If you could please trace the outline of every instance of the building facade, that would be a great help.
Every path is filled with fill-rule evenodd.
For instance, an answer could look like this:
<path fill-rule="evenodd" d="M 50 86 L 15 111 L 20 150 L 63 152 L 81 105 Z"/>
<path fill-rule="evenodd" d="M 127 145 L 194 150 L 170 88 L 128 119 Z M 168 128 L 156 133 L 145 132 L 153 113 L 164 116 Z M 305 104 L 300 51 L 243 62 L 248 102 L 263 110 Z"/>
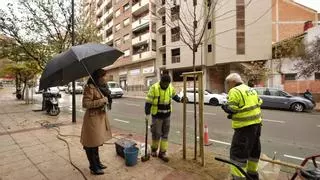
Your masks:
<path fill-rule="evenodd" d="M 272 0 L 273 5 L 272 12 L 272 30 L 273 34 L 272 41 L 276 42 L 287 39 L 291 37 L 295 36 L 304 32 L 305 25 L 309 22 L 314 25 L 318 25 L 318 15 L 317 11 L 302 5 L 291 0 Z"/>
<path fill-rule="evenodd" d="M 303 36 L 305 44 L 310 44 L 319 34 L 319 14 L 314 10 L 310 8 L 304 6 L 291 0 L 273 0 L 274 6 L 272 12 L 273 43 L 278 43 L 289 39 Z M 303 93 L 306 89 L 310 89 L 313 92 L 320 93 L 319 73 L 315 72 L 311 77 L 307 78 L 299 77 L 298 73 L 295 69 L 295 61 L 291 59 L 276 59 L 268 62 L 268 65 L 271 71 L 271 73 L 267 83 L 268 86 L 280 88 L 284 90 L 294 94 L 298 94 Z"/>
<path fill-rule="evenodd" d="M 205 26 L 206 30 L 201 44 L 196 53 L 196 59 L 195 63 L 196 69 L 204 71 L 204 87 L 215 92 L 221 92 L 225 91 L 224 78 L 231 72 L 240 72 L 243 64 L 247 62 L 261 60 L 267 60 L 271 59 L 272 30 L 271 17 L 271 0 L 259 1 L 254 2 L 246 0 L 230 0 L 216 5 L 208 22 Z M 158 22 L 158 39 L 157 66 L 161 69 L 168 69 L 173 78 L 173 83 L 178 89 L 182 89 L 182 82 L 181 73 L 193 70 L 192 51 L 177 35 L 177 31 L 188 37 L 187 33 L 181 25 L 176 27 L 172 26 L 176 23 L 168 23 L 168 21 L 178 21 L 174 17 L 176 13 L 181 13 L 177 16 L 182 16 L 181 20 L 188 24 L 192 24 L 193 18 L 183 18 L 192 7 L 194 1 L 179 1 L 175 1 L 175 5 L 171 4 L 170 8 L 161 0 L 162 6 L 159 7 L 157 12 L 163 21 Z M 197 17 L 206 16 L 206 11 L 200 11 Z M 198 1 L 197 6 L 203 5 L 205 1 Z M 203 21 L 198 23 L 198 27 L 203 27 Z M 193 82 L 188 82 L 189 86 Z M 197 9 L 202 9 L 198 6 Z"/>
<path fill-rule="evenodd" d="M 193 20 L 184 15 L 193 7 L 192 1 L 176 0 L 94 0 L 95 8 L 95 17 L 97 26 L 103 39 L 103 43 L 116 47 L 124 52 L 124 56 L 118 59 L 112 66 L 106 67 L 111 79 L 120 83 L 121 87 L 129 91 L 142 91 L 147 90 L 148 86 L 157 81 L 162 70 L 168 70 L 172 77 L 174 86 L 179 90 L 182 88 L 182 82 L 181 73 L 193 70 L 192 50 L 180 39 L 188 32 L 181 25 L 175 26 L 176 22 L 185 17 L 183 21 L 188 24 L 192 24 Z M 198 29 L 205 27 L 205 33 L 201 44 L 197 50 L 195 63 L 196 69 L 204 71 L 204 82 L 206 89 L 212 90 L 218 92 L 225 91 L 224 80 L 226 76 L 231 72 L 240 72 L 246 62 L 271 59 L 272 31 L 272 0 L 257 1 L 245 0 L 229 0 L 217 4 L 207 23 L 199 20 Z M 212 1 L 201 0 L 197 0 L 197 17 L 201 17 L 206 14 L 206 3 Z"/>

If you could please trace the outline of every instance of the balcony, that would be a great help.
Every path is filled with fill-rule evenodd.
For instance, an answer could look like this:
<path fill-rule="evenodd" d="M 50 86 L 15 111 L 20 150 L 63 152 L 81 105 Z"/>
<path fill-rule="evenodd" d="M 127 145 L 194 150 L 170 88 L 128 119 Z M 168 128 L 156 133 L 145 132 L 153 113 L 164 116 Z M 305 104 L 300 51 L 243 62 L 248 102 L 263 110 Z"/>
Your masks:
<path fill-rule="evenodd" d="M 162 45 L 157 49 L 161 52 L 165 52 L 166 48 L 166 45 Z"/>
<path fill-rule="evenodd" d="M 149 26 L 150 19 L 148 15 L 146 16 L 145 16 L 141 18 L 140 19 L 135 21 L 135 23 L 134 21 L 132 25 L 132 29 L 133 31 L 140 30 L 142 28 Z"/>
<path fill-rule="evenodd" d="M 146 33 L 144 34 L 143 34 L 139 36 L 132 39 L 132 45 L 137 46 L 142 44 L 146 44 L 150 42 L 150 39 L 154 39 L 155 41 L 156 37 L 156 34 L 154 33 Z"/>
<path fill-rule="evenodd" d="M 139 61 L 152 59 L 156 58 L 156 52 L 152 51 L 147 51 L 137 54 L 133 55 L 132 57 L 132 61 Z"/>
<path fill-rule="evenodd" d="M 104 28 L 106 31 L 113 27 L 114 24 L 113 21 L 111 21 L 107 24 L 106 24 Z"/>
<path fill-rule="evenodd" d="M 162 15 L 165 14 L 166 7 L 164 6 L 166 5 L 161 5 L 161 7 L 157 10 L 158 14 Z"/>
<path fill-rule="evenodd" d="M 113 41 L 114 35 L 112 34 L 108 36 L 108 38 L 107 36 L 103 42 L 105 44 L 109 43 L 109 42 Z"/>
<path fill-rule="evenodd" d="M 140 0 L 140 1 L 132 6 L 132 14 L 134 15 L 138 15 L 148 10 L 149 8 L 149 1 L 151 0 Z"/>
<path fill-rule="evenodd" d="M 103 20 L 101 19 L 103 18 L 99 18 L 98 20 L 97 18 L 96 26 L 97 24 L 97 28 L 102 27 Z"/>
<path fill-rule="evenodd" d="M 165 25 L 161 25 L 158 29 L 157 31 L 160 33 L 164 33 L 166 29 L 166 26 Z"/>
<path fill-rule="evenodd" d="M 104 12 L 104 13 L 101 19 L 104 20 L 108 19 L 108 18 L 112 17 L 113 13 L 113 7 L 111 7 L 108 11 Z"/>

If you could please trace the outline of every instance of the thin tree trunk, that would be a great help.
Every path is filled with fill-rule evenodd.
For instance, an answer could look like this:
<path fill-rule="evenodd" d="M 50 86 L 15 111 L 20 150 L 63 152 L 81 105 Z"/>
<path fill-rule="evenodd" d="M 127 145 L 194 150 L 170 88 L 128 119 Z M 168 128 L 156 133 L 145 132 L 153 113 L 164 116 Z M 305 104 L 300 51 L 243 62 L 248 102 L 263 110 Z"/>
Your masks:
<path fill-rule="evenodd" d="M 28 81 L 24 80 L 23 83 L 24 83 L 22 93 L 21 91 L 22 98 L 20 99 L 24 100 L 25 96 L 26 82 Z"/>
<path fill-rule="evenodd" d="M 194 140 L 195 142 L 194 147 L 195 145 L 194 150 L 194 158 L 196 161 L 197 157 L 197 114 L 196 97 L 196 75 L 194 75 L 194 82 L 193 80 L 194 86 L 194 130 L 195 128 L 194 135 Z M 193 50 L 193 69 L 194 73 L 196 71 L 195 64 L 195 50 Z"/>

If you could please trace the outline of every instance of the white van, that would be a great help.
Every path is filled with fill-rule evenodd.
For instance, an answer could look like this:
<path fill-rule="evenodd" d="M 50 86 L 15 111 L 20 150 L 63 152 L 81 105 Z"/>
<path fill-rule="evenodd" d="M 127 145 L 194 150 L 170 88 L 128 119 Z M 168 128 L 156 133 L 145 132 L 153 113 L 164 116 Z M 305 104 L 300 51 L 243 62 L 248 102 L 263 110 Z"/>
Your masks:
<path fill-rule="evenodd" d="M 120 87 L 118 83 L 113 81 L 109 81 L 107 82 L 110 92 L 111 92 L 111 96 L 112 98 L 117 97 L 121 98 L 123 95 L 124 94 L 122 89 Z"/>

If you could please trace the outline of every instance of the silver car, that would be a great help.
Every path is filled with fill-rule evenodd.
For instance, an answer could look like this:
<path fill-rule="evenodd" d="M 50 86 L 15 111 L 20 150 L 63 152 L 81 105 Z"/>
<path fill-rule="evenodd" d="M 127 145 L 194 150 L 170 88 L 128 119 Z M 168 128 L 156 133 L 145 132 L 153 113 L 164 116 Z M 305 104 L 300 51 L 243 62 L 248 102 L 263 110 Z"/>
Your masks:
<path fill-rule="evenodd" d="M 262 108 L 269 108 L 286 109 L 298 112 L 301 112 L 307 110 L 311 110 L 314 108 L 314 104 L 309 100 L 302 97 L 297 96 L 293 96 L 286 92 L 278 89 L 263 87 L 257 87 L 253 89 L 255 89 L 263 101 Z"/>

